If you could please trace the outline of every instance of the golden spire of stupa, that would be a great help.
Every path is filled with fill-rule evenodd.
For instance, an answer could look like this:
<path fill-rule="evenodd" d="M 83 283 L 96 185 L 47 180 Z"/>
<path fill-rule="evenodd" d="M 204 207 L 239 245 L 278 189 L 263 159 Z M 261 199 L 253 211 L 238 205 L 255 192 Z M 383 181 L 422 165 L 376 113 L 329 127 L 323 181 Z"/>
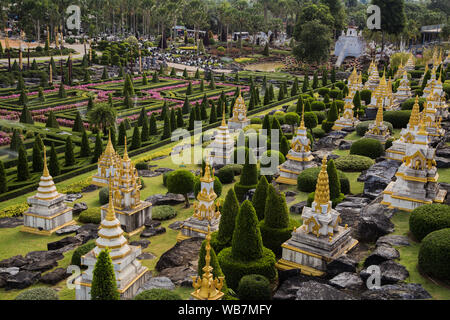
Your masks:
<path fill-rule="evenodd" d="M 416 94 L 415 102 L 412 109 L 411 115 L 409 120 L 409 124 L 410 128 L 418 125 L 419 123 L 419 108 L 418 97 Z"/>
<path fill-rule="evenodd" d="M 125 135 L 124 140 L 124 152 L 123 161 L 129 161 L 130 159 L 127 152 L 127 138 Z"/>
<path fill-rule="evenodd" d="M 442 66 L 441 66 L 438 80 L 437 81 L 438 84 L 442 84 L 442 80 L 441 82 L 442 76 Z"/>
<path fill-rule="evenodd" d="M 50 176 L 49 171 L 47 165 L 46 151 L 46 147 L 44 145 L 44 161 L 43 159 L 44 163 L 43 174 L 44 177 L 48 177 Z"/>
<path fill-rule="evenodd" d="M 205 168 L 204 176 L 200 178 L 201 183 L 202 182 L 206 182 L 209 183 L 214 181 L 214 168 L 212 171 L 212 176 L 211 173 L 210 165 L 209 161 L 209 157 L 208 156 L 206 161 Z"/>
<path fill-rule="evenodd" d="M 115 216 L 114 206 L 113 204 L 112 191 L 113 187 L 112 180 L 110 177 L 109 182 L 109 200 L 108 207 L 106 212 L 105 219 L 108 221 L 114 221 L 116 217 Z"/>
<path fill-rule="evenodd" d="M 109 135 L 107 145 L 105 149 L 105 150 L 104 154 L 107 155 L 111 155 L 115 153 L 115 152 L 111 139 L 111 132 L 109 129 Z"/>
<path fill-rule="evenodd" d="M 381 97 L 379 97 L 377 98 L 377 102 L 378 110 L 376 116 L 376 125 L 378 126 L 382 126 L 383 122 L 383 106 Z"/>
<path fill-rule="evenodd" d="M 306 129 L 304 121 L 304 103 L 302 107 L 302 112 L 300 126 L 299 128 L 302 130 L 305 130 Z"/>
<path fill-rule="evenodd" d="M 384 69 L 382 78 L 380 80 L 380 85 L 384 85 L 388 84 L 386 82 L 385 72 L 385 69 Z"/>
<path fill-rule="evenodd" d="M 325 156 L 322 161 L 322 165 L 320 173 L 319 173 L 315 192 L 314 201 L 317 205 L 317 208 L 320 212 L 320 205 L 324 205 L 329 204 L 330 199 L 329 180 L 328 174 L 327 171 L 327 157 Z"/>
<path fill-rule="evenodd" d="M 223 103 L 222 114 L 222 121 L 221 126 L 225 127 L 226 126 L 225 115 L 225 103 Z"/>
<path fill-rule="evenodd" d="M 210 228 L 208 225 L 208 232 L 206 238 L 206 246 L 205 265 L 202 269 L 204 273 L 201 278 L 197 276 L 192 276 L 193 284 L 195 291 L 190 294 L 194 297 L 199 300 L 218 300 L 222 298 L 224 294 L 221 290 L 223 286 L 224 282 L 224 277 L 222 276 L 215 279 L 212 273 L 213 268 L 210 264 L 211 258 L 210 252 L 211 248 L 210 242 L 211 238 Z"/>

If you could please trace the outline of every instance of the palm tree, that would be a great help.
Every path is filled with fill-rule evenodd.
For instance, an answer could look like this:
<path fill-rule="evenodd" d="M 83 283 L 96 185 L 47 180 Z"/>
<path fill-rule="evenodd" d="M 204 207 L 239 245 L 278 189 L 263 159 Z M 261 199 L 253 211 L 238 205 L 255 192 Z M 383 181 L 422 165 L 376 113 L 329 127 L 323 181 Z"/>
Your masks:
<path fill-rule="evenodd" d="M 107 103 L 102 103 L 96 105 L 88 114 L 88 118 L 91 126 L 98 129 L 103 130 L 103 133 L 106 134 L 106 129 L 111 126 L 115 125 L 117 113 L 116 110 Z"/>

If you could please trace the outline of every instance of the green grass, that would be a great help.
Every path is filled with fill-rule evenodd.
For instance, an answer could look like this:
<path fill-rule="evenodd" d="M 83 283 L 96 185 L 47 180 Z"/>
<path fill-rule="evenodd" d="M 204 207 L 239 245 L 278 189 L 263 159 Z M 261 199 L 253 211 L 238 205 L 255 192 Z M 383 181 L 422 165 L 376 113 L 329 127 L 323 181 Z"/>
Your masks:
<path fill-rule="evenodd" d="M 408 236 L 411 245 L 409 246 L 395 247 L 400 253 L 400 257 L 399 262 L 406 267 L 410 275 L 406 280 L 407 283 L 419 283 L 428 291 L 433 298 L 439 300 L 450 300 L 450 289 L 445 287 L 426 277 L 423 277 L 419 272 L 417 264 L 418 264 L 418 255 L 420 248 L 420 243 L 416 242 L 409 237 L 409 219 L 410 213 L 401 211 L 393 215 L 391 220 L 395 226 L 395 230 L 393 234 Z"/>

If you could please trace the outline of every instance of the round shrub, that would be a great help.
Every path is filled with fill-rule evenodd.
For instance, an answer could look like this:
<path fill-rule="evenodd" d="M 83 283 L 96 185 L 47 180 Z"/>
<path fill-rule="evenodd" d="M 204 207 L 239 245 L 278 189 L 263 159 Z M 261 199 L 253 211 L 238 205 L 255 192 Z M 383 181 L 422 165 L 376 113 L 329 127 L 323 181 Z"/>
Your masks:
<path fill-rule="evenodd" d="M 274 114 L 274 116 L 278 121 L 280 125 L 283 125 L 284 123 L 285 113 L 282 111 L 276 111 Z"/>
<path fill-rule="evenodd" d="M 89 223 L 100 224 L 101 220 L 101 213 L 99 208 L 88 208 L 88 209 L 81 212 L 79 216 L 78 221 L 84 223 Z"/>
<path fill-rule="evenodd" d="M 217 174 L 216 175 L 219 179 L 221 183 L 225 184 L 232 183 L 234 180 L 234 172 L 232 168 L 230 167 L 225 166 L 218 170 Z"/>
<path fill-rule="evenodd" d="M 312 112 L 313 111 L 321 111 L 325 110 L 325 103 L 321 101 L 314 101 L 311 105 Z"/>
<path fill-rule="evenodd" d="M 321 124 L 326 118 L 326 113 L 323 111 L 313 111 L 313 112 L 317 117 L 318 124 Z"/>
<path fill-rule="evenodd" d="M 329 94 L 330 90 L 330 89 L 326 87 L 321 87 L 323 88 L 319 88 L 318 91 L 319 95 L 324 96 L 327 94 Z"/>
<path fill-rule="evenodd" d="M 108 203 L 109 201 L 109 188 L 107 187 L 103 187 L 99 192 L 99 201 L 101 205 L 104 205 Z"/>
<path fill-rule="evenodd" d="M 224 168 L 231 168 L 233 170 L 234 176 L 239 176 L 241 174 L 243 167 L 242 165 L 238 164 L 229 164 L 223 167 Z"/>
<path fill-rule="evenodd" d="M 422 241 L 418 256 L 418 263 L 420 270 L 429 275 L 445 281 L 450 280 L 450 227 L 432 232 L 425 237 Z"/>
<path fill-rule="evenodd" d="M 322 167 L 315 167 L 313 168 L 309 168 L 304 170 L 299 174 L 297 182 L 297 187 L 299 191 L 306 192 L 311 192 L 315 191 L 317 182 L 318 175 Z M 350 194 L 350 183 L 348 179 L 345 175 L 341 170 L 337 170 L 338 175 L 341 187 L 341 193 L 346 194 Z"/>
<path fill-rule="evenodd" d="M 411 98 L 409 99 L 408 99 L 401 104 L 401 109 L 404 110 L 412 110 L 413 106 L 415 103 L 415 98 Z M 422 111 L 424 104 L 426 101 L 426 99 L 424 98 L 420 98 L 418 99 L 419 107 L 420 111 Z"/>
<path fill-rule="evenodd" d="M 137 164 L 136 162 L 135 168 L 138 170 L 148 170 L 149 167 L 147 163 L 145 162 L 138 162 Z"/>
<path fill-rule="evenodd" d="M 53 289 L 45 287 L 40 287 L 38 288 L 34 288 L 28 289 L 20 293 L 15 299 L 16 300 L 59 300 L 59 298 L 57 292 Z"/>
<path fill-rule="evenodd" d="M 442 204 L 427 204 L 417 208 L 412 211 L 409 221 L 409 228 L 411 232 L 418 241 L 420 241 L 426 236 L 430 233 L 437 230 L 446 228 L 450 228 L 450 206 Z"/>
<path fill-rule="evenodd" d="M 319 138 L 319 139 L 325 136 L 326 133 L 325 132 L 322 128 L 318 127 L 314 128 L 312 130 L 313 135 L 315 138 Z"/>
<path fill-rule="evenodd" d="M 369 121 L 365 121 L 358 123 L 356 127 L 356 131 L 357 135 L 363 137 L 368 130 L 370 124 L 374 123 L 374 121 L 370 120 Z M 384 121 L 383 122 L 388 128 L 392 135 L 393 131 L 393 126 L 390 122 Z"/>
<path fill-rule="evenodd" d="M 75 250 L 72 255 L 71 262 L 72 265 L 76 265 L 81 267 L 81 257 L 89 252 L 93 249 L 95 248 L 96 244 L 94 240 L 92 240 L 82 245 L 76 249 Z"/>
<path fill-rule="evenodd" d="M 277 276 L 277 272 L 274 266 L 276 262 L 275 255 L 270 249 L 263 247 L 262 258 L 256 260 L 244 261 L 240 261 L 233 258 L 232 253 L 232 248 L 228 247 L 221 251 L 218 256 L 219 264 L 221 267 L 223 272 L 226 276 L 226 280 L 228 287 L 236 290 L 238 287 L 240 279 L 246 275 L 252 274 L 256 274 L 264 276 L 271 282 L 276 280 Z"/>
<path fill-rule="evenodd" d="M 354 154 L 368 157 L 374 159 L 379 157 L 383 154 L 384 150 L 384 149 L 380 141 L 375 139 L 368 138 L 364 138 L 353 142 L 353 143 L 350 149 L 350 154 Z"/>
<path fill-rule="evenodd" d="M 173 218 L 177 216 L 177 212 L 172 206 L 166 205 L 160 205 L 162 206 L 157 206 L 153 207 L 152 212 L 152 219 L 159 220 L 168 220 Z"/>
<path fill-rule="evenodd" d="M 342 90 L 337 89 L 333 89 L 329 91 L 329 96 L 334 99 L 336 99 L 341 91 Z"/>
<path fill-rule="evenodd" d="M 214 188 L 214 192 L 216 193 L 217 197 L 220 197 L 222 190 L 222 184 L 218 177 L 216 176 L 215 175 Z M 194 180 L 194 195 L 196 198 L 198 194 L 201 190 L 200 191 L 201 185 L 200 179 L 199 177 L 195 177 Z"/>
<path fill-rule="evenodd" d="M 335 123 L 334 122 L 330 122 L 326 120 L 324 120 L 321 124 L 321 128 L 324 133 L 327 133 L 331 131 L 333 126 L 334 126 Z"/>
<path fill-rule="evenodd" d="M 163 175 L 163 185 L 167 187 L 167 179 L 169 176 L 173 171 L 168 171 L 170 172 L 165 172 Z"/>
<path fill-rule="evenodd" d="M 156 289 L 152 289 L 143 291 L 134 297 L 134 300 L 182 300 L 182 298 L 176 293 L 172 291 L 167 289 L 163 289 L 155 288 Z"/>
<path fill-rule="evenodd" d="M 345 83 L 343 81 L 339 81 L 335 83 L 336 88 L 337 87 L 341 90 L 345 87 Z"/>
<path fill-rule="evenodd" d="M 359 172 L 367 169 L 374 164 L 374 160 L 368 157 L 357 155 L 345 155 L 347 156 L 342 156 L 335 160 L 335 164 L 337 169 L 343 171 L 355 172 Z"/>
<path fill-rule="evenodd" d="M 262 119 L 257 117 L 253 117 L 255 118 L 251 118 L 250 123 L 253 124 L 262 124 Z"/>
<path fill-rule="evenodd" d="M 384 120 L 392 124 L 394 128 L 405 128 L 408 124 L 411 113 L 411 111 L 409 110 L 401 110 L 397 111 L 390 111 L 384 112 L 383 116 Z"/>
<path fill-rule="evenodd" d="M 360 91 L 360 95 L 361 101 L 365 101 L 365 104 L 368 105 L 370 104 L 371 98 L 371 91 L 367 89 L 364 89 Z"/>
<path fill-rule="evenodd" d="M 240 300 L 271 300 L 271 293 L 270 284 L 269 280 L 265 277 L 257 274 L 253 274 L 251 275 L 247 275 L 241 278 L 239 282 L 237 293 Z"/>

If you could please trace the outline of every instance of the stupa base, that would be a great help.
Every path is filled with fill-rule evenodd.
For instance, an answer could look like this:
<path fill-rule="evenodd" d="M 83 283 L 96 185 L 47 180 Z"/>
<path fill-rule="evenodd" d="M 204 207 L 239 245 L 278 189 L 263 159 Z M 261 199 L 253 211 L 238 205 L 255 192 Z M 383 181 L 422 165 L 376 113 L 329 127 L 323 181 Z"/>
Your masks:
<path fill-rule="evenodd" d="M 151 219 L 151 212 L 152 204 L 149 202 L 141 201 L 140 205 L 130 210 L 123 210 L 115 208 L 115 212 L 117 217 L 121 224 L 121 228 L 129 235 L 134 235 L 142 231 L 145 227 L 144 225 L 147 219 Z M 101 208 L 101 219 L 105 218 L 106 211 L 108 207 L 108 203 Z"/>
<path fill-rule="evenodd" d="M 28 226 L 22 226 L 20 230 L 22 232 L 30 233 L 40 235 L 50 236 L 58 230 L 71 225 L 75 225 L 76 223 L 76 221 L 72 220 L 59 226 L 50 230 L 46 230 L 41 228 L 36 228 Z"/>
<path fill-rule="evenodd" d="M 220 219 L 214 219 L 210 221 L 208 220 L 200 220 L 194 217 L 191 217 L 185 221 L 177 237 L 177 242 L 179 242 L 191 238 L 196 237 L 205 238 L 208 233 L 208 226 L 210 231 L 210 232 L 214 232 L 218 230 L 219 226 Z"/>

